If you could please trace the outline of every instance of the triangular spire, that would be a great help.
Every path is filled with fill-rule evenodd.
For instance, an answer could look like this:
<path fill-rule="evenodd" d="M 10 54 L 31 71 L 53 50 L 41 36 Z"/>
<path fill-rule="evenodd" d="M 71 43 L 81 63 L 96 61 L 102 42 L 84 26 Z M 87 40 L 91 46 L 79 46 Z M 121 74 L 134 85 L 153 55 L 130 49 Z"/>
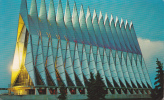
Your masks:
<path fill-rule="evenodd" d="M 47 15 L 46 8 L 45 0 L 41 0 L 41 3 L 39 16 L 41 19 L 47 19 Z"/>
<path fill-rule="evenodd" d="M 102 12 L 100 10 L 99 19 L 99 23 L 98 21 L 100 29 L 103 40 L 104 45 L 106 48 L 110 48 L 114 49 L 114 48 L 109 39 L 107 35 L 107 34 L 104 24 L 104 18 L 103 20 Z"/>
<path fill-rule="evenodd" d="M 65 26 L 64 19 L 63 11 L 62 7 L 61 0 L 59 0 L 57 11 L 56 20 L 58 28 L 58 32 L 60 36 L 60 39 L 66 40 L 70 39 L 68 38 L 66 32 L 67 34 L 67 30 Z"/>
<path fill-rule="evenodd" d="M 124 23 L 123 19 L 121 17 L 121 24 Z"/>
<path fill-rule="evenodd" d="M 93 18 L 92 19 L 93 26 L 95 33 L 95 34 L 97 38 L 97 43 L 99 47 L 104 47 L 103 39 L 101 33 L 100 28 L 98 22 L 96 11 L 94 8 Z M 99 37 L 99 38 L 98 39 L 98 37 Z"/>
<path fill-rule="evenodd" d="M 127 34 L 125 29 L 125 25 L 123 19 L 121 17 L 121 21 L 120 28 L 122 32 L 123 37 L 125 41 L 126 47 L 127 45 L 127 49 L 129 52 L 133 52 L 133 50 L 131 48 Z"/>
<path fill-rule="evenodd" d="M 77 12 L 76 2 L 74 2 L 73 11 L 72 17 L 74 17 L 78 15 Z"/>
<path fill-rule="evenodd" d="M 142 52 L 141 52 L 139 44 L 137 38 L 136 33 L 134 29 L 132 21 L 131 21 L 130 25 L 130 29 L 131 33 L 134 43 L 137 53 L 138 54 L 142 55 Z"/>
<path fill-rule="evenodd" d="M 120 29 L 124 23 L 123 19 L 121 17 Z"/>
<path fill-rule="evenodd" d="M 101 10 L 99 16 L 99 21 L 103 18 Z"/>
<path fill-rule="evenodd" d="M 117 15 L 116 17 L 115 26 L 116 28 L 116 26 L 119 21 Z"/>
<path fill-rule="evenodd" d="M 97 41 L 95 36 L 95 32 L 94 31 L 92 22 L 91 15 L 89 7 L 88 7 L 87 11 L 86 22 L 89 34 L 90 34 L 90 37 L 89 37 L 92 45 L 96 46 L 97 45 Z"/>
<path fill-rule="evenodd" d="M 64 20 L 67 30 L 68 29 L 67 33 L 68 32 L 67 34 L 69 35 L 67 35 L 70 41 L 75 41 L 76 40 L 75 36 L 74 32 L 75 34 L 72 23 L 72 19 L 69 5 L 69 1 L 67 0 L 65 11 Z"/>
<path fill-rule="evenodd" d="M 30 15 L 32 20 L 31 23 L 32 21 L 34 22 L 30 24 L 31 26 L 31 29 L 29 30 L 31 30 L 37 31 L 32 34 L 38 34 L 39 33 L 39 29 L 38 16 L 37 7 L 36 0 L 32 0 L 31 5 L 30 11 Z M 32 27 L 33 23 L 34 25 L 34 27 Z M 34 31 L 32 31 L 32 32 L 33 32 Z"/>
<path fill-rule="evenodd" d="M 66 24 L 68 22 L 66 21 L 71 21 L 71 16 L 69 4 L 69 1 L 67 0 L 66 5 L 65 11 L 65 15 L 64 18 Z"/>
<path fill-rule="evenodd" d="M 79 20 L 80 24 L 81 30 L 84 36 L 83 35 L 84 38 L 83 39 L 85 43 L 90 44 L 90 42 L 89 38 L 88 31 L 86 24 L 86 20 L 84 12 L 83 5 L 81 5 L 80 14 Z"/>
<path fill-rule="evenodd" d="M 90 15 L 91 17 L 90 9 L 88 5 L 87 11 L 86 20 L 87 20 Z"/>
<path fill-rule="evenodd" d="M 83 5 L 81 5 L 80 14 L 79 20 L 83 19 L 81 18 L 84 17 L 84 12 Z"/>
<path fill-rule="evenodd" d="M 111 14 L 110 25 L 111 23 L 114 19 L 112 14 Z"/>
<path fill-rule="evenodd" d="M 27 1 L 25 0 L 21 0 L 20 14 L 24 22 L 27 29 L 29 30 L 28 23 L 29 25 L 28 20 L 28 14 L 27 5 Z"/>
<path fill-rule="evenodd" d="M 125 30 L 129 24 L 128 23 L 127 19 L 126 19 Z"/>
<path fill-rule="evenodd" d="M 71 17 L 70 9 L 69 5 L 69 1 L 67 0 L 66 4 L 65 13 L 64 20 L 65 18 L 65 17 Z M 72 18 L 70 18 L 70 19 L 71 19 Z"/>
<path fill-rule="evenodd" d="M 37 7 L 36 0 L 32 0 L 31 4 L 30 13 L 31 16 L 38 16 Z"/>
<path fill-rule="evenodd" d="M 107 13 L 105 15 L 105 23 L 104 21 L 105 25 L 108 20 L 109 21 Z M 108 23 L 109 23 L 110 22 L 108 22 Z"/>
<path fill-rule="evenodd" d="M 118 39 L 120 40 L 120 44 L 121 48 L 123 51 L 127 51 L 126 45 L 124 44 L 126 44 L 123 37 L 122 32 L 120 28 L 120 25 L 118 17 L 116 15 L 116 20 L 115 24 L 117 35 L 118 33 Z M 128 51 L 129 51 L 129 50 L 128 49 Z"/>
<path fill-rule="evenodd" d="M 131 29 L 133 25 L 132 20 L 130 23 L 130 29 Z"/>
<path fill-rule="evenodd" d="M 79 43 L 83 41 L 83 38 L 80 27 L 78 14 L 76 4 L 76 2 L 74 2 L 73 12 L 72 17 L 72 21 L 73 27 L 75 31 L 75 36 L 78 43 L 79 41 Z"/>
<path fill-rule="evenodd" d="M 53 18 L 56 18 L 55 11 L 54 3 L 53 0 L 50 0 L 49 10 L 48 17 L 49 20 Z"/>
<path fill-rule="evenodd" d="M 73 59 L 71 59 L 71 55 L 70 51 L 69 44 L 67 44 L 67 48 L 65 49 L 67 49 L 66 54 L 65 69 L 66 70 L 74 85 L 77 86 L 75 79 L 75 75 L 73 74 L 74 72 L 72 62 Z"/>
<path fill-rule="evenodd" d="M 94 8 L 93 17 L 92 21 L 94 21 L 95 18 L 97 18 L 96 10 Z"/>
<path fill-rule="evenodd" d="M 50 0 L 49 10 L 48 17 L 49 24 L 49 28 L 52 38 L 58 38 L 55 36 L 58 36 L 58 31 L 56 21 L 56 17 L 54 4 L 53 0 Z"/>
<path fill-rule="evenodd" d="M 63 12 L 61 0 L 59 0 L 58 4 L 57 15 L 56 20 L 59 21 L 61 19 L 63 19 Z"/>

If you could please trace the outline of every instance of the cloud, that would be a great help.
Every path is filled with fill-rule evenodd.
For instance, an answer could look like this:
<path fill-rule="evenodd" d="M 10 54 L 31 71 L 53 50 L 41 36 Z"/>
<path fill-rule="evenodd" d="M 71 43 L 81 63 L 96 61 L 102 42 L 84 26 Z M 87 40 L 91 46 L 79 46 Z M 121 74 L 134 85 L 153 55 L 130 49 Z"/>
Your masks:
<path fill-rule="evenodd" d="M 138 41 L 140 45 L 143 56 L 148 70 L 150 76 L 151 82 L 152 80 L 152 85 L 154 85 L 155 80 L 154 80 L 156 73 L 156 67 L 157 67 L 156 63 L 157 57 L 163 64 L 164 62 L 164 41 L 152 41 L 148 39 L 146 39 L 138 38 Z"/>
<path fill-rule="evenodd" d="M 154 57 L 163 56 L 160 54 L 164 54 L 164 41 L 151 41 L 148 39 L 146 39 L 138 38 L 139 43 L 144 57 L 146 58 L 144 59 L 151 59 L 149 58 Z"/>

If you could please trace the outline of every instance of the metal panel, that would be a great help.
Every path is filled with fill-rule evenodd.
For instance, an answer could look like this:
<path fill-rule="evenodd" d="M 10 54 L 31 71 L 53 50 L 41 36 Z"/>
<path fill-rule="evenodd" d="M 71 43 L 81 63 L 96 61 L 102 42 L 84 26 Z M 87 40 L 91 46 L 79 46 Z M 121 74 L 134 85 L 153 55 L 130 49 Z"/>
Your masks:
<path fill-rule="evenodd" d="M 53 52 L 51 41 L 50 40 L 49 46 L 47 58 L 47 66 L 46 66 L 50 74 L 50 75 L 53 80 L 53 81 L 57 87 L 58 85 L 58 84 L 56 76 L 55 65 L 53 64 L 55 64 L 54 60 L 55 62 L 53 53 L 55 53 L 55 56 L 57 52 L 57 49 L 56 52 Z M 56 59 L 56 55 L 55 57 Z"/>
<path fill-rule="evenodd" d="M 123 74 L 125 79 L 129 84 L 131 86 L 132 88 L 132 86 L 129 74 L 127 68 L 125 60 L 123 54 L 122 55 L 122 64 L 121 65 Z"/>
<path fill-rule="evenodd" d="M 126 44 L 122 35 L 121 29 L 120 28 L 120 24 L 117 16 L 116 19 L 115 25 L 118 36 L 118 37 L 120 41 L 121 48 L 124 48 L 124 50 L 129 52 L 129 50 L 130 49 L 126 48 Z"/>
<path fill-rule="evenodd" d="M 27 29 L 29 32 L 29 27 L 28 18 L 28 14 L 27 5 L 27 1 L 25 0 L 21 0 L 20 14 L 22 18 Z"/>
<path fill-rule="evenodd" d="M 83 39 L 86 44 L 90 44 L 90 40 L 89 37 L 86 23 L 85 18 L 84 9 L 83 11 L 83 6 L 81 6 L 80 13 L 79 21 L 80 23 L 81 30 L 83 35 Z"/>
<path fill-rule="evenodd" d="M 129 25 L 126 19 L 126 23 L 125 27 L 126 31 L 129 41 L 130 44 L 133 52 L 137 53 L 134 42 L 133 41 L 129 27 Z"/>
<path fill-rule="evenodd" d="M 108 48 L 115 49 L 115 48 L 109 40 L 108 38 L 104 24 L 104 22 L 103 17 L 101 12 L 100 10 L 99 21 L 99 25 L 101 33 L 103 40 L 103 42 L 106 48 Z"/>
<path fill-rule="evenodd" d="M 121 26 L 120 24 L 122 34 L 125 41 L 126 46 L 130 51 L 131 52 L 135 52 L 133 51 L 132 51 L 128 37 L 125 29 L 125 25 L 123 19 L 121 17 Z"/>
<path fill-rule="evenodd" d="M 67 41 L 63 40 L 59 41 L 61 42 L 61 46 L 62 54 L 63 62 L 65 62 L 66 53 Z"/>
<path fill-rule="evenodd" d="M 97 42 L 95 34 L 93 27 L 91 16 L 90 10 L 88 6 L 87 12 L 86 19 L 87 28 L 89 33 L 90 38 L 89 36 L 90 40 L 90 42 L 93 46 L 97 46 Z"/>
<path fill-rule="evenodd" d="M 85 46 L 83 46 L 83 49 L 82 53 L 83 51 L 82 58 L 82 63 L 81 68 L 82 66 L 82 71 L 87 79 L 89 80 L 90 78 L 90 71 L 88 63 L 89 59 L 87 61 L 86 51 L 85 50 Z"/>
<path fill-rule="evenodd" d="M 40 75 L 42 80 L 46 86 L 48 85 L 47 82 L 46 76 L 44 63 L 43 58 L 43 53 L 41 44 L 41 40 L 39 40 L 38 50 L 36 62 L 35 68 L 36 67 Z"/>
<path fill-rule="evenodd" d="M 68 38 L 66 32 L 66 30 L 64 20 L 63 11 L 62 7 L 61 0 L 59 0 L 57 11 L 56 21 L 58 26 L 58 32 L 60 36 L 60 39 L 65 40 L 65 38 Z"/>
<path fill-rule="evenodd" d="M 28 41 L 26 54 L 25 65 L 27 71 L 34 85 L 35 87 L 36 85 L 35 74 L 33 62 L 32 51 L 31 41 L 31 37 L 29 34 L 29 38 Z"/>
<path fill-rule="evenodd" d="M 46 7 L 45 0 L 41 0 L 41 3 L 39 17 L 39 22 L 38 20 L 39 23 L 40 33 L 42 37 L 41 40 L 42 38 L 42 43 L 43 55 L 44 63 L 46 60 L 48 50 L 48 46 L 49 38 L 48 39 L 50 32 L 49 31 L 47 17 Z"/>
<path fill-rule="evenodd" d="M 96 64 L 97 72 L 99 72 L 103 81 L 104 81 L 105 86 L 108 87 L 107 82 L 105 77 L 104 70 L 102 64 L 101 57 L 100 56 L 99 49 L 97 52 L 97 57 Z"/>
<path fill-rule="evenodd" d="M 110 64 L 110 49 L 106 49 L 105 51 L 106 53 L 108 64 Z"/>
<path fill-rule="evenodd" d="M 94 74 L 95 76 L 97 73 L 95 61 L 93 54 L 92 48 L 91 47 L 90 55 L 90 59 L 88 60 L 89 62 L 89 66 L 90 72 Z"/>
<path fill-rule="evenodd" d="M 132 67 L 135 77 L 137 81 L 143 89 L 143 86 L 141 82 L 141 81 L 137 68 L 136 63 L 134 59 L 134 57 L 132 57 Z"/>
<path fill-rule="evenodd" d="M 74 4 L 72 17 L 72 21 L 73 27 L 76 33 L 75 34 L 76 39 L 78 43 L 83 43 L 84 42 L 82 32 L 80 27 L 78 14 L 76 4 L 75 2 Z"/>
<path fill-rule="evenodd" d="M 110 67 L 109 65 L 111 73 L 111 74 L 113 78 L 117 83 L 119 86 L 120 87 L 121 87 L 120 84 L 118 77 L 118 76 L 115 64 L 113 59 L 112 52 L 110 52 Z"/>
<path fill-rule="evenodd" d="M 75 77 L 72 63 L 73 61 L 72 60 L 74 59 L 71 59 L 70 48 L 69 47 L 69 43 L 67 43 L 66 57 L 65 68 L 65 69 L 67 72 L 74 85 L 77 86 L 75 79 Z"/>
<path fill-rule="evenodd" d="M 98 49 L 99 49 L 100 56 L 102 63 L 104 60 L 104 52 L 105 48 L 99 47 Z"/>
<path fill-rule="evenodd" d="M 35 63 L 36 61 L 36 57 L 38 49 L 38 45 L 39 37 L 38 35 L 31 35 L 32 42 L 31 40 L 32 45 L 33 59 Z"/>
<path fill-rule="evenodd" d="M 72 62 L 73 63 L 75 51 L 75 42 L 69 42 L 70 50 Z"/>
<path fill-rule="evenodd" d="M 111 29 L 110 25 L 109 27 L 109 21 L 107 13 L 105 16 L 105 23 L 104 24 L 106 31 L 108 39 L 111 43 L 113 45 L 114 49 L 120 50 L 116 44 L 115 43 Z"/>
<path fill-rule="evenodd" d="M 31 23 L 30 24 L 31 28 L 30 26 L 30 31 L 34 31 L 35 32 L 29 32 L 32 34 L 38 35 L 39 31 L 39 27 L 38 18 L 38 14 L 37 7 L 36 0 L 32 0 L 31 2 L 30 15 L 31 21 L 30 19 Z M 33 22 L 33 23 L 32 24 L 32 22 Z M 32 27 L 33 26 L 35 27 Z M 34 30 L 32 30 L 32 29 L 33 29 Z"/>
<path fill-rule="evenodd" d="M 125 87 L 127 87 L 125 81 L 124 75 L 123 74 L 122 69 L 120 63 L 121 65 L 118 55 L 116 51 L 116 68 L 119 79 L 121 80 Z"/>
<path fill-rule="evenodd" d="M 152 87 L 152 86 L 149 75 L 147 69 L 146 64 L 145 66 L 145 62 L 142 56 L 142 69 L 146 80 L 148 84 Z"/>
<path fill-rule="evenodd" d="M 55 67 L 59 74 L 61 78 L 61 79 L 67 88 L 67 86 L 68 86 L 66 78 L 66 76 L 63 63 L 62 54 L 60 41 L 58 44 L 57 58 L 56 62 L 55 65 L 56 63 Z"/>
<path fill-rule="evenodd" d="M 42 38 L 42 43 L 43 55 L 44 63 L 45 63 L 48 51 L 48 46 L 49 38 L 47 37 L 42 37 L 41 40 Z"/>
<path fill-rule="evenodd" d="M 90 58 L 90 51 L 91 47 L 92 46 L 85 44 L 85 49 L 87 56 L 87 57 L 88 62 Z"/>
<path fill-rule="evenodd" d="M 84 80 L 83 76 L 80 62 L 79 57 L 77 46 L 76 44 L 75 48 L 75 52 L 74 65 L 74 70 L 76 74 L 80 80 L 84 87 L 85 87 Z"/>
<path fill-rule="evenodd" d="M 136 79 L 134 75 L 134 74 L 130 60 L 128 54 L 127 56 L 127 67 L 129 75 L 131 80 L 135 85 L 137 88 L 138 86 L 136 82 Z"/>
<path fill-rule="evenodd" d="M 110 25 L 112 33 L 113 37 L 113 38 L 117 47 L 117 49 L 123 51 L 121 50 L 125 51 L 124 48 L 121 48 L 120 41 L 118 37 L 118 36 L 115 26 L 114 20 L 112 15 L 111 14 Z"/>
<path fill-rule="evenodd" d="M 105 75 L 109 81 L 113 86 L 114 88 L 114 84 L 112 78 L 111 72 L 109 68 L 109 65 L 107 57 L 105 50 L 104 49 L 104 54 L 103 67 Z"/>
<path fill-rule="evenodd" d="M 97 17 L 96 11 L 94 10 L 92 21 L 93 26 L 98 43 L 97 41 L 97 43 L 99 47 L 104 47 L 104 45 L 100 31 L 100 30 Z"/>
<path fill-rule="evenodd" d="M 76 41 L 75 35 L 72 23 L 72 19 L 69 5 L 69 1 L 67 0 L 66 4 L 65 13 L 64 20 L 66 27 L 68 31 L 67 32 L 67 36 L 70 42 L 71 41 Z"/>
<path fill-rule="evenodd" d="M 95 61 L 97 60 L 97 53 L 98 47 L 94 46 L 92 46 L 92 50 Z"/>
<path fill-rule="evenodd" d="M 142 55 L 139 44 L 137 38 L 133 25 L 133 23 L 131 21 L 130 28 L 131 34 L 135 45 L 136 49 L 138 52 L 138 53 Z"/>
<path fill-rule="evenodd" d="M 148 87 L 146 81 L 143 71 L 141 67 L 141 64 L 137 55 L 137 67 L 141 80 L 144 84 L 147 88 Z"/>
<path fill-rule="evenodd" d="M 79 60 L 82 61 L 83 50 L 84 44 L 79 43 L 77 44 L 78 48 L 79 56 Z"/>
<path fill-rule="evenodd" d="M 56 21 L 55 9 L 53 0 L 50 0 L 49 10 L 48 17 L 48 22 L 49 30 L 51 34 L 51 37 L 56 39 L 57 37 L 55 36 L 58 36 L 58 31 Z"/>

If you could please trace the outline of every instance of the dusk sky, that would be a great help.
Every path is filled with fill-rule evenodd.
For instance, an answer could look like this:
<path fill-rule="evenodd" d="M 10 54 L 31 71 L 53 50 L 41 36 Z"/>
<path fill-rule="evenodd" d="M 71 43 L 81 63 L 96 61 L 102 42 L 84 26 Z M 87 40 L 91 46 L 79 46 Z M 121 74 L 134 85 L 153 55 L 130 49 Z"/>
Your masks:
<path fill-rule="evenodd" d="M 156 60 L 157 58 L 164 63 L 164 0 L 74 0 L 69 0 L 71 11 L 72 12 L 73 11 L 73 7 L 74 1 L 75 1 L 77 6 L 78 12 L 80 12 L 80 7 L 82 3 L 86 15 L 86 10 L 89 5 L 90 8 L 91 14 L 95 8 L 98 16 L 101 10 L 104 17 L 105 17 L 105 13 L 107 13 L 110 19 L 110 17 L 112 13 L 115 20 L 117 15 L 120 21 L 122 17 L 124 21 L 127 19 L 129 23 L 132 21 L 134 25 L 134 26 L 138 39 L 148 70 L 152 84 L 154 87 L 154 82 L 156 67 Z M 16 43 L 17 31 L 19 15 L 21 0 L 0 0 L 0 54 L 0 88 L 7 88 L 10 83 L 11 75 L 11 68 L 13 60 L 15 49 Z M 30 11 L 31 0 L 27 0 L 28 11 Z M 57 10 L 58 0 L 54 0 L 55 10 Z M 38 11 L 39 13 L 39 9 L 41 0 L 36 0 L 37 2 L 38 7 Z M 65 8 L 66 2 L 66 0 L 62 0 L 63 8 Z M 49 1 L 51 0 L 46 0 L 47 7 L 47 11 L 49 7 Z M 62 10 L 65 11 L 65 9 Z"/>

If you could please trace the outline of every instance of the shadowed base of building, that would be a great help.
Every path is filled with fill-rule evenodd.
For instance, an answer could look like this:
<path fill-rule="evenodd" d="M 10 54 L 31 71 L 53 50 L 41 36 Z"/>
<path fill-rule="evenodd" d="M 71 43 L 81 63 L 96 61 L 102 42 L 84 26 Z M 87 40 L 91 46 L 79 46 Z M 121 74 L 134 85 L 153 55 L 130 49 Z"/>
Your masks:
<path fill-rule="evenodd" d="M 20 96 L 12 95 L 4 95 L 0 96 L 1 99 L 4 100 L 30 100 L 28 99 L 33 100 L 57 100 L 59 95 L 61 94 L 57 94 L 55 95 L 18 95 Z M 129 94 L 131 95 L 125 94 L 109 94 L 105 96 L 106 99 L 113 100 L 117 99 L 118 100 L 129 100 L 127 99 L 134 100 L 151 100 L 151 96 L 148 94 L 143 95 L 141 94 L 133 94 L 135 95 Z M 74 95 L 67 95 L 67 100 L 85 100 L 87 99 L 87 95 L 79 94 L 80 95 L 76 94 Z"/>

